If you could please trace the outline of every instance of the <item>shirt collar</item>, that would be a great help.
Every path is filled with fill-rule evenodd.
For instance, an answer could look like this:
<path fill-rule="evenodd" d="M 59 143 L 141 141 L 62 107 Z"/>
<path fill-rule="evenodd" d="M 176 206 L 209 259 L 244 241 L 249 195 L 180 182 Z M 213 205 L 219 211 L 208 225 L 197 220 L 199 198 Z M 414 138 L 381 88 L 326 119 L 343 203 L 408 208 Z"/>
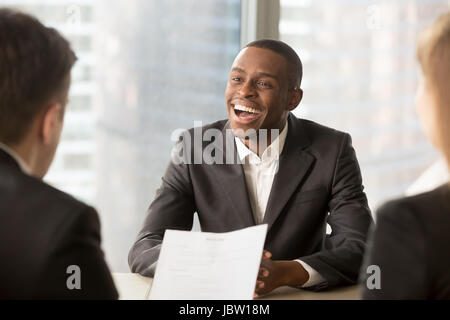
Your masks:
<path fill-rule="evenodd" d="M 29 167 L 26 163 L 16 152 L 6 145 L 1 142 L 0 143 L 0 149 L 7 153 L 10 156 L 16 161 L 20 168 L 23 172 L 29 175 L 31 174 L 31 171 Z"/>
<path fill-rule="evenodd" d="M 278 159 L 284 147 L 285 141 L 287 136 L 288 128 L 288 120 L 283 129 L 280 133 L 278 137 L 269 145 L 263 153 L 260 159 L 263 161 L 268 160 L 273 160 Z M 235 138 L 237 151 L 241 162 L 243 162 L 246 157 L 251 155 L 256 156 L 259 160 L 259 156 L 248 148 L 240 138 L 236 137 Z M 276 149 L 278 145 L 278 150 Z"/>

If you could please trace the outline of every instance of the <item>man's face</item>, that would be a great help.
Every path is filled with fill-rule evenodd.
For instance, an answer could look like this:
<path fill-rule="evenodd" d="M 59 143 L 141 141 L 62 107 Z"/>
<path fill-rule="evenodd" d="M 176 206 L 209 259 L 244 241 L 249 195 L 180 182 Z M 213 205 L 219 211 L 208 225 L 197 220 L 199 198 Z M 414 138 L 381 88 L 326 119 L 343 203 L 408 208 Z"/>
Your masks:
<path fill-rule="evenodd" d="M 228 115 L 231 127 L 236 132 L 237 128 L 246 131 L 250 129 L 258 130 L 261 129 L 277 129 L 281 130 L 284 126 L 289 110 L 296 107 L 289 106 L 290 98 L 290 92 L 288 82 L 287 63 L 284 57 L 267 49 L 263 49 L 254 47 L 249 47 L 242 50 L 235 59 L 232 66 L 225 93 Z"/>

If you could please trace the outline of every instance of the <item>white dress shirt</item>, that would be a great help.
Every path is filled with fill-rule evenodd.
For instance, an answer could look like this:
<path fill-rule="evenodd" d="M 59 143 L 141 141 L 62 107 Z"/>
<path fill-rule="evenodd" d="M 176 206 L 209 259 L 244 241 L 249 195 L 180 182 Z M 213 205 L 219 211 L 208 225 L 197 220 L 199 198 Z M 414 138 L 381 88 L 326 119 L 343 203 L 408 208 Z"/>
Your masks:
<path fill-rule="evenodd" d="M 0 143 L 0 149 L 4 151 L 14 159 L 18 164 L 21 170 L 25 173 L 29 175 L 31 174 L 31 171 L 29 167 L 23 159 L 13 150 L 6 145 L 1 142 Z"/>
<path fill-rule="evenodd" d="M 240 138 L 235 137 L 237 151 L 244 170 L 245 178 L 251 205 L 255 222 L 259 225 L 263 221 L 270 193 L 275 175 L 278 172 L 279 158 L 284 146 L 288 130 L 288 122 L 279 135 L 264 151 L 261 157 L 252 151 L 244 144 Z M 316 285 L 325 281 L 325 280 L 319 273 L 306 263 L 300 260 L 294 260 L 300 263 L 309 274 L 309 280 L 301 287 L 308 287 Z"/>

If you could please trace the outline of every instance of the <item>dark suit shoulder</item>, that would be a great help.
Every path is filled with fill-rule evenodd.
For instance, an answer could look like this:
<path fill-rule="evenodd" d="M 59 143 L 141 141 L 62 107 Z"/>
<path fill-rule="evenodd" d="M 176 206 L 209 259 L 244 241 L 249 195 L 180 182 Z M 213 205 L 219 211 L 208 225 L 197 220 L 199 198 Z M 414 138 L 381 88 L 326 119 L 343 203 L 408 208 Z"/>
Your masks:
<path fill-rule="evenodd" d="M 320 124 L 310 120 L 297 118 L 298 123 L 304 128 L 307 133 L 308 131 L 309 138 L 318 139 L 316 138 L 334 139 L 341 140 L 344 136 L 349 135 L 348 133 Z"/>
<path fill-rule="evenodd" d="M 343 152 L 348 152 L 352 150 L 352 141 L 350 135 L 344 132 L 322 125 L 310 120 L 301 119 L 291 116 L 290 119 L 290 125 L 288 131 L 288 137 L 294 137 L 295 143 L 303 145 L 308 147 L 308 151 L 317 159 L 325 161 L 327 167 L 332 166 L 332 159 L 337 160 Z"/>
<path fill-rule="evenodd" d="M 450 219 L 450 187 L 446 184 L 445 184 L 433 190 L 415 195 L 392 200 L 387 202 L 378 209 L 377 215 L 382 217 L 391 215 L 395 215 L 399 216 L 398 212 L 403 212 L 406 214 L 414 215 L 422 221 L 422 222 L 431 221 L 437 216 L 441 219 Z"/>
<path fill-rule="evenodd" d="M 14 182 L 8 184 L 8 187 L 2 188 L 0 196 L 8 199 L 11 203 L 23 201 L 31 202 L 34 207 L 47 204 L 48 204 L 50 200 L 53 208 L 58 208 L 58 214 L 63 215 L 68 212 L 79 211 L 83 211 L 89 208 L 86 204 L 76 199 L 72 196 L 62 191 L 57 189 L 41 180 L 25 174 L 21 172 L 11 172 L 9 178 Z"/>
<path fill-rule="evenodd" d="M 88 285 L 99 283 L 100 288 L 105 283 L 112 298 L 115 295 L 109 273 L 104 261 L 100 246 L 100 225 L 97 212 L 91 207 L 40 180 L 25 174 L 17 169 L 0 165 L 0 256 L 3 262 L 0 266 L 0 281 L 5 291 L 0 290 L 0 297 L 18 298 L 43 297 L 63 298 L 66 292 L 65 281 L 67 277 L 66 266 L 83 262 L 85 266 L 83 270 L 98 268 L 97 279 L 107 277 L 104 281 L 88 279 Z M 90 262 L 84 263 L 84 255 Z"/>
<path fill-rule="evenodd" d="M 372 235 L 372 241 L 368 263 L 379 265 L 382 272 L 382 290 L 364 290 L 363 297 L 370 299 L 450 299 L 450 276 L 448 272 L 450 265 L 450 261 L 444 253 L 450 252 L 450 205 L 450 190 L 448 185 L 444 185 L 431 191 L 399 199 L 389 201 L 377 210 L 376 221 L 376 227 Z"/>
<path fill-rule="evenodd" d="M 20 230 L 24 234 L 16 244 L 23 246 L 24 250 L 30 249 L 30 241 L 37 247 L 41 246 L 46 248 L 47 252 L 51 251 L 64 236 L 65 232 L 70 229 L 72 224 L 79 224 L 80 219 L 87 223 L 83 223 L 85 231 L 94 231 L 98 234 L 100 228 L 98 214 L 93 208 L 76 199 L 68 194 L 53 187 L 39 179 L 29 176 L 18 170 L 7 170 L 0 169 L 0 174 L 4 183 L 0 182 L 0 221 L 3 226 L 8 229 L 3 235 L 6 239 L 15 237 L 13 230 Z"/>
<path fill-rule="evenodd" d="M 57 225 L 55 231 L 55 238 L 58 237 L 61 239 L 66 238 L 71 238 L 70 234 L 66 234 L 66 231 L 79 234 L 90 234 L 100 242 L 100 224 L 99 217 L 95 209 L 70 195 L 40 180 L 30 177 L 30 184 L 35 183 L 35 187 L 39 194 L 47 205 L 50 199 L 53 210 L 44 210 L 41 212 L 42 218 L 53 219 Z"/>
<path fill-rule="evenodd" d="M 215 121 L 215 122 L 207 124 L 201 127 L 200 128 L 202 132 L 203 132 L 209 129 L 213 129 L 220 130 L 220 131 L 224 129 L 228 122 L 227 118 L 223 120 Z M 194 127 L 187 130 L 186 130 L 193 138 L 194 130 L 198 128 Z"/>
<path fill-rule="evenodd" d="M 227 139 L 223 137 L 226 132 L 224 129 L 228 129 L 228 120 L 220 120 L 200 127 L 196 127 L 185 130 L 180 133 L 174 148 L 172 151 L 172 162 L 175 154 L 176 163 L 197 163 L 196 157 L 202 158 L 203 151 L 207 146 L 212 145 L 222 150 Z M 183 153 L 179 151 L 183 149 Z M 176 156 L 182 157 L 180 159 Z"/>

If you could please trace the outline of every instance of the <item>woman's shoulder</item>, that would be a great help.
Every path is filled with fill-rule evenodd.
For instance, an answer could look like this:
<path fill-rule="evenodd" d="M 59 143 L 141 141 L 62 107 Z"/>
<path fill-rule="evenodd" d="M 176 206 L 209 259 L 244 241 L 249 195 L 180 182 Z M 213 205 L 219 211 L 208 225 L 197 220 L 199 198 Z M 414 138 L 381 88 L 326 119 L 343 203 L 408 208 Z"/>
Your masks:
<path fill-rule="evenodd" d="M 377 220 L 380 218 L 384 219 L 407 218 L 407 217 L 422 220 L 422 218 L 430 217 L 437 215 L 442 215 L 448 217 L 450 220 L 450 185 L 447 183 L 430 191 L 411 196 L 391 200 L 382 205 L 377 211 Z"/>

